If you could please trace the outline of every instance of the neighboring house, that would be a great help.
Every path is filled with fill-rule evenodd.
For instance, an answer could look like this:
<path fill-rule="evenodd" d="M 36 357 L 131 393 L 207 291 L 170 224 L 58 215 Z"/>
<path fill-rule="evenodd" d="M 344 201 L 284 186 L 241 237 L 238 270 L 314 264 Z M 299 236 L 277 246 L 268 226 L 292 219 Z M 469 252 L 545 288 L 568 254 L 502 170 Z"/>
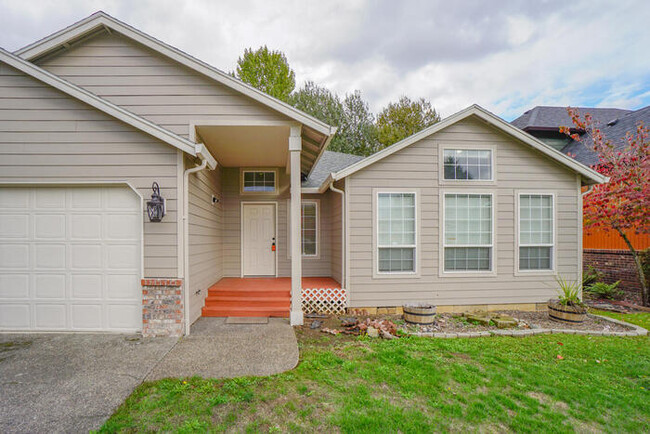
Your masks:
<path fill-rule="evenodd" d="M 527 111 L 521 116 L 511 122 L 514 125 L 575 159 L 583 164 L 591 167 L 598 164 L 598 155 L 592 150 L 590 137 L 584 136 L 585 131 L 572 128 L 572 132 L 583 136 L 582 141 L 574 141 L 558 131 L 561 126 L 574 127 L 565 107 L 538 106 Z M 585 250 L 584 259 L 585 266 L 593 266 L 605 273 L 608 281 L 612 282 L 620 280 L 626 289 L 640 290 L 640 284 L 633 260 L 626 244 L 617 233 L 600 230 L 584 234 L 583 246 Z M 635 110 L 629 110 L 610 108 L 578 107 L 580 115 L 591 114 L 605 138 L 619 148 L 626 146 L 625 137 L 627 133 L 634 133 L 639 123 L 650 126 L 650 106 Z M 650 235 L 631 233 L 627 234 L 635 249 L 640 250 L 650 248 Z"/>
<path fill-rule="evenodd" d="M 14 53 L 0 52 L 0 330 L 65 330 L 140 331 L 147 335 L 190 333 L 189 325 L 202 315 L 274 315 L 290 317 L 292 324 L 302 323 L 302 301 L 325 304 L 343 297 L 352 308 L 398 307 L 407 302 L 429 302 L 448 312 L 476 307 L 534 309 L 556 294 L 556 278 L 581 279 L 582 186 L 603 182 L 605 178 L 475 105 L 365 159 L 326 151 L 335 129 L 101 12 Z M 153 182 L 159 183 L 166 210 L 161 222 L 149 221 L 147 206 Z"/>

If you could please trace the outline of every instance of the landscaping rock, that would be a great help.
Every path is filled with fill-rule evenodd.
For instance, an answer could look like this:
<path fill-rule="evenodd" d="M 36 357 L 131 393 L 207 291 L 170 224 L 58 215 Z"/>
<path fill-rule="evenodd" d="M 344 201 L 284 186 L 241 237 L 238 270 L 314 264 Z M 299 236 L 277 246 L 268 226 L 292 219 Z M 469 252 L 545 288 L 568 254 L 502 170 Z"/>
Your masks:
<path fill-rule="evenodd" d="M 395 339 L 395 336 L 394 336 L 388 332 L 387 331 L 381 330 L 381 337 L 385 339 L 390 340 Z"/>
<path fill-rule="evenodd" d="M 321 327 L 322 325 L 322 321 L 320 321 L 316 320 L 312 322 L 310 326 L 311 329 L 317 329 Z"/>
<path fill-rule="evenodd" d="M 511 318 L 493 318 L 492 320 L 499 329 L 503 329 L 517 327 L 517 321 Z"/>
<path fill-rule="evenodd" d="M 490 315 L 486 312 L 474 312 L 465 314 L 464 315 L 468 322 L 480 325 L 487 326 L 490 324 Z"/>
<path fill-rule="evenodd" d="M 379 330 L 373 327 L 368 327 L 366 331 L 367 335 L 372 338 L 376 338 L 379 337 Z"/>
<path fill-rule="evenodd" d="M 358 324 L 358 319 L 354 317 L 342 317 L 338 319 L 340 319 L 342 327 L 352 327 Z"/>

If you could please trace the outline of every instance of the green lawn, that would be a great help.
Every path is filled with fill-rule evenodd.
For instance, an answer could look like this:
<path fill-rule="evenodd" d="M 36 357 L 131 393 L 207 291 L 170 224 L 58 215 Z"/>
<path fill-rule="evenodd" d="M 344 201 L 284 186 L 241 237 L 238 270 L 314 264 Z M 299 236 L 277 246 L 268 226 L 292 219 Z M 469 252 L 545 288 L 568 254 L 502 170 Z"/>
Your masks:
<path fill-rule="evenodd" d="M 360 432 L 500 431 L 535 432 L 610 431 L 647 432 L 650 422 L 650 341 L 647 337 L 624 338 L 565 335 L 546 335 L 523 338 L 498 337 L 445 340 L 421 338 L 406 338 L 390 341 L 333 337 L 301 339 L 301 364 L 291 372 L 264 378 L 242 378 L 230 380 L 172 379 L 142 384 L 103 426 L 102 432 L 170 431 L 183 432 L 227 431 L 236 432 L 274 432 L 327 431 Z M 634 317 L 623 315 L 623 319 L 642 325 L 650 323 L 650 314 L 638 314 Z"/>

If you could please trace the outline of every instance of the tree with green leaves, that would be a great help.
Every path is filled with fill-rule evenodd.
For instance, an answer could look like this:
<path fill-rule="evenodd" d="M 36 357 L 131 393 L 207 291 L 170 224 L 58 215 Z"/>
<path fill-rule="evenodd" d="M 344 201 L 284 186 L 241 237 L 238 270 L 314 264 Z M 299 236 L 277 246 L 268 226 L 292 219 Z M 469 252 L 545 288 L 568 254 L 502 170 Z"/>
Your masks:
<path fill-rule="evenodd" d="M 290 96 L 289 103 L 301 110 L 330 125 L 338 127 L 337 133 L 332 140 L 328 149 L 334 151 L 366 156 L 377 151 L 378 145 L 373 115 L 370 111 L 368 104 L 363 99 L 359 90 L 349 94 L 342 100 L 339 96 L 328 89 L 310 81 Z"/>
<path fill-rule="evenodd" d="M 402 96 L 397 103 L 391 103 L 381 111 L 377 117 L 377 128 L 378 139 L 382 146 L 385 147 L 397 142 L 415 133 L 440 121 L 440 117 L 436 110 L 432 107 L 431 103 L 423 98 L 413 101 L 406 96 Z"/>
<path fill-rule="evenodd" d="M 287 59 L 284 53 L 275 50 L 271 51 L 266 45 L 254 51 L 251 48 L 245 49 L 243 56 L 238 58 L 236 71 L 233 75 L 248 84 L 282 101 L 287 101 L 291 93 L 295 88 L 295 73 L 290 67 Z"/>

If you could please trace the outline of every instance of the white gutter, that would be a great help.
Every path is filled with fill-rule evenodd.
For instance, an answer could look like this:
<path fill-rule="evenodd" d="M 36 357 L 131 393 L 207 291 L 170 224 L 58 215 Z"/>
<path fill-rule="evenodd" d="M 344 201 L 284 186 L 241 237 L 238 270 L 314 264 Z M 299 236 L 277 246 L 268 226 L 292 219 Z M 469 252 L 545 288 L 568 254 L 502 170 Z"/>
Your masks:
<path fill-rule="evenodd" d="M 346 251 L 345 246 L 346 235 L 345 230 L 345 215 L 346 217 L 345 208 L 345 193 L 344 191 L 334 187 L 334 181 L 332 180 L 329 185 L 330 190 L 341 195 L 342 208 L 341 213 L 342 218 L 341 235 L 342 262 L 341 267 L 341 273 L 342 279 L 341 286 L 346 289 L 346 281 L 347 277 L 345 273 L 345 266 L 346 262 L 345 251 Z"/>
<path fill-rule="evenodd" d="M 594 184 L 590 184 L 592 185 L 587 185 L 587 190 L 581 193 L 582 197 L 584 197 L 584 196 L 592 191 L 594 187 Z M 609 181 L 609 178 L 608 179 Z"/>
<path fill-rule="evenodd" d="M 204 170 L 208 165 L 208 159 L 198 153 L 199 158 L 201 158 L 201 164 L 195 167 L 184 170 L 183 185 L 183 233 L 183 246 L 184 294 L 184 321 L 185 335 L 190 335 L 190 305 L 189 264 L 189 223 L 188 219 L 189 197 L 189 175 Z"/>

